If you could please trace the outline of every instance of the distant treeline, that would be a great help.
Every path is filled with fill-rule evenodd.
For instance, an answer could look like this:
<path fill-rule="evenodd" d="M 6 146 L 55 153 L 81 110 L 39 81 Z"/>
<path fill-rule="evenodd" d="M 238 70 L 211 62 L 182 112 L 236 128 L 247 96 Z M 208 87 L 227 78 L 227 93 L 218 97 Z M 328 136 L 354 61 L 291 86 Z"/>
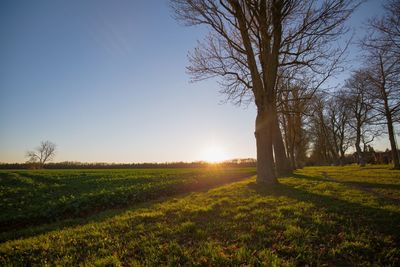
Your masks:
<path fill-rule="evenodd" d="M 162 168 L 195 168 L 218 167 L 256 167 L 256 160 L 251 158 L 247 158 L 245 159 L 235 159 L 222 162 L 218 163 L 211 163 L 203 161 L 191 162 L 176 162 L 154 163 L 96 163 L 74 162 L 68 161 L 64 162 L 50 163 L 45 164 L 44 168 L 47 169 L 139 169 Z M 0 169 L 38 169 L 40 165 L 33 163 L 0 163 Z"/>

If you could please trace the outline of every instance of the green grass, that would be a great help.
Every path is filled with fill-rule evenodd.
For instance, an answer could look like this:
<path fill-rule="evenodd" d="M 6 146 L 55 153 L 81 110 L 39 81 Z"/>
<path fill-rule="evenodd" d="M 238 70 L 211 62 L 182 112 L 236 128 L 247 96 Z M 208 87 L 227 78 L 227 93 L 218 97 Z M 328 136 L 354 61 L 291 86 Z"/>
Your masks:
<path fill-rule="evenodd" d="M 370 165 L 363 168 L 348 166 L 339 168 L 335 167 L 327 167 L 323 169 L 329 177 L 339 182 L 350 186 L 362 188 L 371 192 L 382 195 L 384 197 L 399 202 L 400 200 L 400 194 L 398 193 L 400 189 L 400 185 L 399 181 L 400 177 L 399 171 L 389 169 L 388 166 L 380 165 Z M 307 171 L 309 174 L 314 173 L 320 173 L 321 168 L 308 168 Z"/>
<path fill-rule="evenodd" d="M 240 177 L 254 175 L 254 168 L 230 169 L 210 168 L 208 169 L 178 169 L 104 170 L 72 170 L 0 171 L 0 229 L 2 233 L 29 225 L 53 222 L 76 217 L 84 217 L 109 208 L 123 207 L 128 204 L 146 201 L 164 196 L 168 196 L 233 180 Z M 0 240 L 4 239 L 0 233 Z"/>
<path fill-rule="evenodd" d="M 0 266 L 21 265 L 50 265 L 141 266 L 177 265 L 214 266 L 245 265 L 276 266 L 369 266 L 400 266 L 400 206 L 396 200 L 400 195 L 400 172 L 389 170 L 387 166 L 350 167 L 313 167 L 297 171 L 293 176 L 280 178 L 280 185 L 269 187 L 261 187 L 255 183 L 254 177 L 206 191 L 177 195 L 130 206 L 124 209 L 106 211 L 89 218 L 83 224 L 57 229 L 62 226 L 62 221 L 41 227 L 42 233 L 31 237 L 8 241 L 0 245 Z M 373 191 L 383 189 L 390 189 L 390 194 L 386 195 L 386 191 Z"/>

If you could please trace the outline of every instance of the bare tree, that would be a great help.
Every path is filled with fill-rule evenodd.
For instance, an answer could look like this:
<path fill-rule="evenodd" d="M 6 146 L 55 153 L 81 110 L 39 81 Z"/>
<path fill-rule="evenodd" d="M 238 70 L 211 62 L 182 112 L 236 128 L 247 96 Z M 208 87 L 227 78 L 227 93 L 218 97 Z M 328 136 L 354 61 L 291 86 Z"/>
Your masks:
<path fill-rule="evenodd" d="M 326 105 L 326 109 L 328 121 L 328 126 L 335 150 L 336 153 L 339 157 L 339 164 L 344 165 L 345 154 L 347 150 L 352 144 L 352 130 L 349 125 L 351 113 L 348 110 L 350 102 L 349 103 L 349 98 L 345 91 L 339 90 L 328 100 L 328 104 Z"/>
<path fill-rule="evenodd" d="M 330 123 L 328 107 L 328 99 L 325 93 L 319 93 L 314 95 L 311 104 L 312 113 L 310 115 L 310 123 L 311 129 L 310 133 L 312 137 L 313 148 L 312 149 L 311 159 L 315 161 L 319 164 L 337 164 L 339 160 L 339 156 L 337 148 L 335 150 L 334 139 L 332 134 L 332 130 L 330 127 Z"/>
<path fill-rule="evenodd" d="M 375 100 L 374 110 L 375 110 L 385 118 L 386 122 L 387 130 L 391 147 L 394 167 L 396 169 L 400 169 L 400 164 L 395 137 L 394 123 L 400 122 L 400 61 L 396 60 L 392 57 L 384 49 L 377 49 L 375 50 L 369 49 L 368 74 L 368 81 L 372 84 L 372 89 L 370 92 L 370 97 Z"/>
<path fill-rule="evenodd" d="M 190 65 L 187 69 L 195 81 L 213 77 L 220 77 L 222 92 L 226 93 L 229 99 L 239 104 L 245 99 L 254 101 L 257 108 L 255 131 L 257 151 L 257 181 L 264 183 L 276 183 L 275 165 L 279 173 L 287 161 L 277 117 L 277 78 L 280 69 L 289 69 L 296 73 L 311 73 L 316 85 L 321 84 L 336 68 L 338 60 L 343 52 L 332 44 L 345 30 L 343 24 L 357 5 L 353 0 L 327 0 L 322 2 L 310 0 L 261 0 L 257 1 L 239 0 L 171 0 L 171 5 L 175 12 L 177 18 L 187 25 L 207 25 L 211 30 L 206 39 L 189 55 Z"/>
<path fill-rule="evenodd" d="M 371 83 L 367 80 L 369 75 L 367 69 L 362 69 L 354 72 L 352 75 L 346 82 L 345 87 L 342 89 L 346 92 L 346 96 L 343 100 L 346 104 L 348 113 L 350 114 L 349 125 L 354 131 L 355 137 L 355 141 L 354 145 L 356 149 L 358 159 L 358 163 L 362 166 L 366 165 L 364 154 L 365 147 L 374 140 L 374 138 L 380 135 L 380 131 L 375 125 L 379 118 L 373 108 L 375 104 L 373 99 L 369 95 L 372 89 Z M 362 143 L 364 147 L 360 147 Z"/>
<path fill-rule="evenodd" d="M 374 109 L 386 119 L 386 124 L 391 147 L 394 169 L 400 169 L 400 159 L 395 138 L 394 123 L 400 123 L 400 0 L 389 0 L 384 6 L 386 13 L 380 18 L 375 18 L 369 22 L 370 32 L 368 36 L 363 40 L 362 45 L 366 54 L 366 59 L 365 64 L 368 71 L 368 77 L 373 89 L 370 94 L 371 98 L 377 100 Z"/>
<path fill-rule="evenodd" d="M 40 145 L 34 150 L 30 151 L 27 151 L 26 156 L 28 158 L 28 162 L 31 163 L 36 163 L 41 167 L 43 167 L 45 163 L 53 159 L 55 155 L 56 149 L 56 145 L 53 143 L 49 141 L 42 141 Z"/>
<path fill-rule="evenodd" d="M 305 165 L 306 158 L 310 140 L 305 128 L 305 123 L 307 119 L 307 116 L 310 111 L 310 102 L 315 91 L 307 85 L 307 80 L 298 81 L 285 78 L 283 80 L 281 75 L 279 80 L 278 89 L 278 113 L 280 114 L 280 118 L 287 154 L 293 168 L 298 168 Z"/>

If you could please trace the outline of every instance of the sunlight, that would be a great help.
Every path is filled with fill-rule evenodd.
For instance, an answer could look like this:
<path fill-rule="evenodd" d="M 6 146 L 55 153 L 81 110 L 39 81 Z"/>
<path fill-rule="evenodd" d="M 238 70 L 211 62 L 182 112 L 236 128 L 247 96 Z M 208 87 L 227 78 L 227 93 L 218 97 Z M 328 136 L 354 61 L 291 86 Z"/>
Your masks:
<path fill-rule="evenodd" d="M 213 147 L 208 147 L 204 152 L 203 156 L 203 160 L 212 163 L 220 162 L 227 159 L 227 157 L 224 151 L 220 147 L 212 146 Z"/>

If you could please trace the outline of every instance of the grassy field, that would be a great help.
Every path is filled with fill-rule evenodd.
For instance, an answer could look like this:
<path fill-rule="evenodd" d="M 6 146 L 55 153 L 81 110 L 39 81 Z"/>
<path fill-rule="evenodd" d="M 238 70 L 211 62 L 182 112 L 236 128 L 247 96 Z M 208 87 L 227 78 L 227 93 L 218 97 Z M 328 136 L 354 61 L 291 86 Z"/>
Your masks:
<path fill-rule="evenodd" d="M 400 266 L 400 172 L 391 170 L 386 166 L 368 166 L 364 168 L 350 167 L 311 167 L 300 170 L 291 176 L 280 178 L 280 185 L 266 188 L 257 185 L 254 177 L 220 186 L 213 189 L 181 194 L 166 195 L 138 203 L 131 202 L 123 208 L 112 209 L 82 218 L 69 218 L 70 223 L 66 225 L 64 220 L 19 230 L 24 238 L 0 243 L 0 266 L 33 264 L 38 265 L 101 265 L 130 266 L 145 265 L 149 266 L 170 265 L 222 266 L 231 265 L 304 266 Z M 171 170 L 170 177 L 183 175 L 180 170 Z M 52 177 L 51 172 L 45 171 L 41 175 Z M 7 187 L 2 181 L 2 194 Z M 77 177 L 81 171 L 74 171 Z"/>
<path fill-rule="evenodd" d="M 126 170 L 70 170 L 0 171 L 0 241 L 10 238 L 16 229 L 25 228 L 32 225 L 36 225 L 91 215 L 110 208 L 120 208 L 129 204 L 142 202 L 157 198 L 176 194 L 236 180 L 241 177 L 249 177 L 255 173 L 254 168 L 228 169 L 208 168 L 210 169 L 156 169 Z"/>

